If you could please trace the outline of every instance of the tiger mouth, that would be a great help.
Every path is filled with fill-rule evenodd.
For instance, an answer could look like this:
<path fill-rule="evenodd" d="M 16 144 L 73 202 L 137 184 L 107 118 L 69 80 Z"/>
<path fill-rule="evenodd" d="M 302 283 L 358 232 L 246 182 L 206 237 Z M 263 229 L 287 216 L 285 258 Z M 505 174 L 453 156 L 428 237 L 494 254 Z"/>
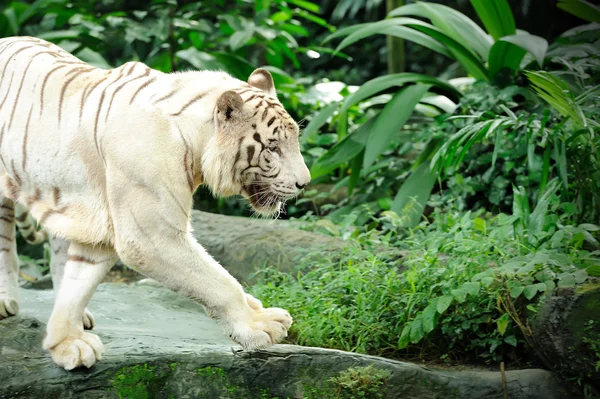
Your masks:
<path fill-rule="evenodd" d="M 274 193 L 269 189 L 262 186 L 258 184 L 249 184 L 251 185 L 244 186 L 244 190 L 247 195 L 247 198 L 254 209 L 265 209 L 278 208 L 281 202 L 285 201 L 285 198 L 281 197 L 281 196 Z"/>

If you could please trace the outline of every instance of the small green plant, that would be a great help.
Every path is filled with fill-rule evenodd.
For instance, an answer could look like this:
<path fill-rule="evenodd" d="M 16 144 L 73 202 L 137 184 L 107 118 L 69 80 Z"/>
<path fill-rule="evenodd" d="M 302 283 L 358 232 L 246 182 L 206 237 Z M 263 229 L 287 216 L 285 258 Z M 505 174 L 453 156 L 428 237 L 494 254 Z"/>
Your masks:
<path fill-rule="evenodd" d="M 600 339 L 595 335 L 595 331 L 599 330 L 598 321 L 593 320 L 589 320 L 585 325 L 584 330 L 584 334 L 587 334 L 583 337 L 582 342 L 588 345 L 589 349 L 588 353 L 593 360 L 593 365 L 595 372 L 600 372 Z M 587 377 L 591 377 L 592 372 L 591 371 Z"/>
<path fill-rule="evenodd" d="M 158 392 L 164 391 L 166 380 L 169 374 L 157 373 L 157 366 L 149 366 L 147 363 L 142 365 L 127 366 L 122 368 L 117 372 L 112 380 L 112 385 L 116 392 L 119 398 L 144 399 L 154 398 Z"/>
<path fill-rule="evenodd" d="M 391 376 L 391 372 L 387 370 L 375 368 L 372 364 L 370 366 L 350 368 L 345 371 L 340 372 L 338 376 L 328 379 L 335 387 L 336 399 L 379 399 L 385 397 L 386 387 L 386 383 Z"/>

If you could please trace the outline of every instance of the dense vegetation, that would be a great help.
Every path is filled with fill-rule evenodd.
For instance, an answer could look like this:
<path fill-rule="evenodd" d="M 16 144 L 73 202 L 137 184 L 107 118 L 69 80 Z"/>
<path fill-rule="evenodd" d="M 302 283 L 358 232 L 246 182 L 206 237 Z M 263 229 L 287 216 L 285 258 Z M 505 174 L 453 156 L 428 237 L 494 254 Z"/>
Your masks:
<path fill-rule="evenodd" d="M 296 322 L 290 340 L 303 344 L 337 348 L 394 357 L 492 363 L 510 361 L 519 366 L 536 360 L 529 349 L 532 337 L 526 318 L 537 311 L 539 302 L 558 287 L 572 287 L 600 276 L 600 29 L 600 9 L 585 1 L 562 0 L 545 4 L 549 22 L 540 27 L 530 2 L 487 1 L 409 2 L 385 11 L 386 2 L 373 0 L 328 2 L 298 0 L 228 1 L 155 1 L 149 2 L 40 0 L 33 2 L 14 1 L 0 7 L 0 36 L 33 35 L 55 42 L 92 64 L 107 68 L 138 59 L 159 70 L 222 69 L 244 80 L 255 67 L 266 65 L 276 80 L 280 100 L 305 129 L 300 142 L 314 182 L 302 198 L 287 208 L 287 217 L 305 220 L 307 228 L 348 240 L 347 251 L 332 259 L 315 253 L 300 260 L 296 276 L 265 269 L 262 284 L 252 288 L 266 302 L 293 309 Z M 246 214 L 246 208 L 236 199 L 212 199 L 208 191 L 199 190 L 195 203 L 199 209 L 231 214 Z M 589 343 L 597 358 L 590 371 L 600 371 L 600 343 Z M 395 47 L 386 42 L 385 34 L 397 41 Z M 582 382 L 590 375 L 576 376 Z"/>

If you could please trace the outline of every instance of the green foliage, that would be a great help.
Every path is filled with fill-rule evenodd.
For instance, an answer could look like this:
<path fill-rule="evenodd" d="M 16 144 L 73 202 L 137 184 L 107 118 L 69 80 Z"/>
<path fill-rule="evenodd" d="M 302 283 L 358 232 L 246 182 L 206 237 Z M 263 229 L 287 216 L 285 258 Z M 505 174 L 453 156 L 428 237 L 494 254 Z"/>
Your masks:
<path fill-rule="evenodd" d="M 275 303 L 294 310 L 296 320 L 290 333 L 295 343 L 313 346 L 322 346 L 379 355 L 433 357 L 495 361 L 506 357 L 517 358 L 523 356 L 530 333 L 525 322 L 527 309 L 534 309 L 539 298 L 549 293 L 556 287 L 568 287 L 587 280 L 587 270 L 593 271 L 600 263 L 597 254 L 584 249 L 586 245 L 598 247 L 598 241 L 593 235 L 598 227 L 587 224 L 573 226 L 562 210 L 566 207 L 554 193 L 557 185 L 554 181 L 533 211 L 521 197 L 516 197 L 513 216 L 502 214 L 494 216 L 481 212 L 461 214 L 442 210 L 431 215 L 434 220 L 407 231 L 403 219 L 392 212 L 384 212 L 381 218 L 354 233 L 365 249 L 349 248 L 337 258 L 325 258 L 319 253 L 302 259 L 298 274 L 294 277 L 271 270 L 265 272 L 265 282 L 253 288 L 254 292 L 267 303 Z M 400 263 L 389 263 L 383 258 L 381 246 L 390 243 L 400 246 L 404 257 Z M 323 223 L 317 222 L 314 227 L 319 230 Z"/>
<path fill-rule="evenodd" d="M 127 366 L 120 369 L 115 375 L 112 380 L 112 385 L 116 393 L 119 398 L 125 398 L 146 399 L 155 397 L 158 393 L 163 391 L 165 387 L 167 378 L 173 370 L 157 370 L 157 366 L 150 366 L 144 364 L 142 365 Z"/>
<path fill-rule="evenodd" d="M 473 77 L 483 80 L 495 79 L 503 70 L 518 71 L 527 52 L 533 54 L 539 66 L 543 64 L 548 44 L 545 39 L 516 29 L 513 15 L 506 0 L 483 1 L 473 0 L 471 2 L 489 34 L 484 31 L 472 20 L 460 12 L 441 4 L 421 2 L 405 5 L 390 12 L 387 20 L 357 25 L 342 29 L 329 36 L 328 40 L 335 38 L 347 36 L 335 50 L 340 51 L 350 44 L 374 34 L 386 34 L 410 40 L 448 57 L 455 59 Z M 408 16 L 420 17 L 431 21 L 428 23 Z"/>
<path fill-rule="evenodd" d="M 346 126 L 345 132 L 338 142 L 312 164 L 311 173 L 314 180 L 336 172 L 343 177 L 336 187 L 345 185 L 351 195 L 357 187 L 369 186 L 370 174 L 382 172 L 388 162 L 380 157 L 389 156 L 390 147 L 407 146 L 412 138 L 403 131 L 417 109 L 429 118 L 438 118 L 433 123 L 443 125 L 444 113 L 453 113 L 460 104 L 462 93 L 448 83 L 440 79 L 426 78 L 422 75 L 405 73 L 379 77 L 365 83 L 347 96 L 338 109 L 332 104 L 313 117 L 307 129 L 313 140 L 317 130 L 328 123 Z M 330 35 L 326 41 L 344 37 L 336 49 L 336 53 L 363 39 L 379 33 L 413 41 L 459 62 L 467 72 L 476 78 L 503 86 L 516 79 L 518 71 L 530 62 L 526 57 L 529 52 L 540 66 L 544 63 L 548 44 L 544 39 L 516 30 L 512 13 L 505 0 L 497 0 L 490 2 L 472 1 L 475 10 L 490 33 L 486 32 L 467 16 L 444 5 L 421 2 L 408 4 L 392 11 L 385 20 L 346 27 Z M 405 182 L 393 192 L 384 194 L 384 201 L 377 200 L 377 207 L 381 210 L 391 209 L 401 214 L 406 204 L 413 203 L 414 216 L 409 223 L 413 226 L 417 224 L 429 198 L 439 171 L 437 160 L 441 157 L 457 166 L 475 142 L 492 137 L 500 145 L 499 133 L 511 122 L 486 115 L 486 121 L 470 126 L 454 135 L 454 140 L 441 147 L 446 138 L 437 136 L 425 141 L 420 147 L 422 152 L 412 163 L 411 167 L 401 171 L 401 180 Z M 435 155 L 438 168 L 430 171 L 423 165 Z M 353 123 L 348 121 L 348 110 L 359 111 Z M 487 109 L 480 105 L 474 110 L 467 110 L 473 113 Z M 385 178 L 384 183 L 396 185 L 395 180 Z M 373 190 L 368 197 L 375 197 L 375 193 L 387 190 Z M 493 167 L 498 156 L 499 149 L 493 156 Z M 397 90 L 391 97 L 382 93 Z M 365 204 L 360 194 L 357 203 Z M 374 107 L 379 104 L 385 104 L 381 110 Z M 432 91 L 442 96 L 432 98 Z M 452 159 L 460 148 L 458 159 Z M 414 184 L 424 178 L 423 185 Z M 378 175 L 373 180 L 382 181 Z"/>
<path fill-rule="evenodd" d="M 281 69 L 288 65 L 299 68 L 298 53 L 303 53 L 311 49 L 299 45 L 296 38 L 309 36 L 308 30 L 302 26 L 301 20 L 330 29 L 329 25 L 316 15 L 320 7 L 308 1 L 293 2 L 293 7 L 280 0 L 254 3 L 238 0 L 233 7 L 220 1 L 202 2 L 191 2 L 180 6 L 177 1 L 154 1 L 138 10 L 117 2 L 76 2 L 67 8 L 67 0 L 38 0 L 32 4 L 16 1 L 9 3 L 0 10 L 0 14 L 6 21 L 0 36 L 31 35 L 55 42 L 73 52 L 83 60 L 102 67 L 117 66 L 132 60 L 139 60 L 154 68 L 164 71 L 177 70 L 191 66 L 201 69 L 223 69 L 239 78 L 246 78 L 255 66 L 267 64 L 274 68 L 270 71 L 281 79 L 290 78 Z"/>
<path fill-rule="evenodd" d="M 371 365 L 363 367 L 350 368 L 342 372 L 340 372 L 338 376 L 328 379 L 336 388 L 335 399 L 374 399 L 385 398 L 386 384 L 392 374 L 388 370 L 378 369 Z"/>
<path fill-rule="evenodd" d="M 557 6 L 562 9 L 580 18 L 590 22 L 595 22 L 600 23 L 600 7 L 589 2 L 584 0 L 559 0 Z"/>

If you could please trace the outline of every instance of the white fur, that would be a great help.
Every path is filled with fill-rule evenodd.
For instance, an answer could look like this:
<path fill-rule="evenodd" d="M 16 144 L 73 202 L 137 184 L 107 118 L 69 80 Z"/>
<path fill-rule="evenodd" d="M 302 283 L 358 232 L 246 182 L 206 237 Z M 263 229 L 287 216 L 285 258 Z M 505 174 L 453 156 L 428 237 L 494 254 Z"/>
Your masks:
<path fill-rule="evenodd" d="M 112 70 L 88 69 L 86 64 L 75 63 L 54 71 L 44 87 L 43 108 L 40 98 L 43 81 L 57 64 L 57 57 L 43 52 L 55 52 L 66 61 L 79 61 L 52 45 L 32 37 L 0 39 L 0 103 L 7 98 L 0 110 L 0 196 L 28 205 L 30 212 L 52 234 L 71 241 L 71 258 L 67 262 L 44 344 L 58 365 L 67 369 L 93 365 L 102 355 L 102 344 L 96 335 L 83 332 L 86 305 L 97 286 L 117 258 L 164 285 L 198 301 L 218 320 L 229 335 L 247 349 L 262 348 L 284 339 L 292 320 L 288 312 L 277 308 L 263 308 L 261 302 L 245 294 L 241 285 L 199 245 L 190 233 L 189 220 L 193 190 L 204 182 L 218 195 L 249 195 L 245 188 L 260 171 L 260 167 L 243 168 L 251 146 L 258 146 L 250 129 L 253 124 L 265 142 L 269 123 L 274 115 L 280 128 L 279 155 L 261 150 L 260 161 L 268 158 L 278 175 L 270 180 L 263 177 L 263 183 L 278 193 L 280 201 L 295 196 L 311 178 L 299 152 L 297 127 L 285 112 L 250 114 L 261 105 L 243 93 L 244 106 L 232 113 L 216 104 L 226 91 L 249 88 L 270 102 L 278 104 L 268 80 L 260 79 L 264 92 L 222 72 L 190 72 L 166 75 L 135 62 Z M 10 259 L 0 258 L 0 312 L 16 294 L 8 289 L 14 285 L 1 282 L 13 273 L 16 253 L 10 252 Z M 258 208 L 258 212 L 269 213 L 273 210 Z M 93 262 L 80 261 L 80 256 Z"/>

